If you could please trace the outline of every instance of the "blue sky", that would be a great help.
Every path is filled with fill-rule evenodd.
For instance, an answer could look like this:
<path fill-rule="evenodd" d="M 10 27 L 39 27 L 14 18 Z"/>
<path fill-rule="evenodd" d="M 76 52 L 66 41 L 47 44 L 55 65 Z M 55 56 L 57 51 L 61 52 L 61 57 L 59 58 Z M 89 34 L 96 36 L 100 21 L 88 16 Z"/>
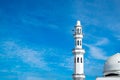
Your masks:
<path fill-rule="evenodd" d="M 118 0 L 58 0 L 4 0 L 0 0 L 0 79 L 3 80 L 62 80 L 60 79 L 68 80 L 72 80 L 73 68 L 73 57 L 72 50 L 74 47 L 74 42 L 72 34 L 73 34 L 72 30 L 77 20 L 80 20 L 83 27 L 84 38 L 83 41 L 83 47 L 86 51 L 85 56 L 85 70 L 86 80 L 94 80 L 98 76 L 102 76 L 104 61 L 110 56 L 120 51 L 120 46 L 119 48 L 120 42 L 120 1 Z"/>

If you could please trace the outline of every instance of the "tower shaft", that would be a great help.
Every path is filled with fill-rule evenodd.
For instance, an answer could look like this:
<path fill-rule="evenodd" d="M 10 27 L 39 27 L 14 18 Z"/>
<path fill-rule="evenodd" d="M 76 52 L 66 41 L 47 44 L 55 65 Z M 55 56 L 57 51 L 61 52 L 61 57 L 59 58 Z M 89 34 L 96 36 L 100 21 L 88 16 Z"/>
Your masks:
<path fill-rule="evenodd" d="M 79 20 L 78 22 L 77 20 L 77 23 L 75 27 L 75 31 L 73 35 L 74 35 L 75 45 L 75 47 L 72 52 L 74 55 L 74 69 L 73 80 L 84 80 L 85 79 L 84 70 L 84 55 L 85 51 L 86 50 L 82 49 L 82 40 L 83 36 L 82 31 L 82 27 Z"/>

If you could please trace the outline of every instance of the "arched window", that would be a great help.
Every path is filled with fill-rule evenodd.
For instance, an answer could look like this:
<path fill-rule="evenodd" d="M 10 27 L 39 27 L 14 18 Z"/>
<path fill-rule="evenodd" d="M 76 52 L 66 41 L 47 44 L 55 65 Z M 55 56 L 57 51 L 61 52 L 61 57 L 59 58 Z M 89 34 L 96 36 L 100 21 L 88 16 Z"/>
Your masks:
<path fill-rule="evenodd" d="M 80 45 L 82 45 L 82 42 L 80 40 Z"/>
<path fill-rule="evenodd" d="M 80 45 L 79 39 L 77 42 L 77 45 Z"/>
<path fill-rule="evenodd" d="M 79 56 L 77 59 L 77 63 L 79 63 Z"/>
<path fill-rule="evenodd" d="M 82 33 L 82 29 L 80 29 L 80 33 Z"/>
<path fill-rule="evenodd" d="M 82 62 L 82 57 L 81 59 L 81 64 Z"/>
<path fill-rule="evenodd" d="M 78 28 L 76 30 L 76 34 L 81 34 L 82 33 L 82 29 Z"/>
<path fill-rule="evenodd" d="M 77 28 L 76 33 L 79 34 L 79 29 L 78 30 Z"/>
<path fill-rule="evenodd" d="M 74 63 L 76 63 L 76 58 L 74 58 Z"/>

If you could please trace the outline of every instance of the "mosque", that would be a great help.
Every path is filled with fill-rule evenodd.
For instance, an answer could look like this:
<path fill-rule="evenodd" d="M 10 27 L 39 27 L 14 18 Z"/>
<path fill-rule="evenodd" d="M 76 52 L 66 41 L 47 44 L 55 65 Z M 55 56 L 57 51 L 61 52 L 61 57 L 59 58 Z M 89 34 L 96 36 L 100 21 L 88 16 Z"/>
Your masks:
<path fill-rule="evenodd" d="M 105 76 L 96 78 L 96 80 L 120 80 L 120 53 L 116 53 L 116 54 L 110 57 L 109 57 L 105 63 L 104 67 L 104 71 L 103 75 Z"/>
<path fill-rule="evenodd" d="M 84 57 L 85 51 L 82 47 L 82 40 L 83 36 L 82 31 L 82 27 L 80 21 L 77 21 L 77 24 L 75 25 L 74 34 L 73 34 L 75 42 L 75 47 L 72 51 L 72 52 L 74 56 L 74 72 L 72 76 L 73 78 L 73 80 L 85 80 L 84 67 Z M 120 80 L 120 53 L 116 53 L 116 54 L 108 58 L 104 65 L 104 68 L 103 77 L 97 77 L 96 80 Z"/>

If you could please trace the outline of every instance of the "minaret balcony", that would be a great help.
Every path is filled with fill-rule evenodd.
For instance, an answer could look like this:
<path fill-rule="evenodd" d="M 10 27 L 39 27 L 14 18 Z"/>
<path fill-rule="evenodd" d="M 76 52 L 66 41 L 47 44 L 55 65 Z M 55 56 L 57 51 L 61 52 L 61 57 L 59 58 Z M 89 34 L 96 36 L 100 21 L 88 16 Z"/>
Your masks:
<path fill-rule="evenodd" d="M 73 34 L 74 38 L 83 38 L 83 34 L 79 34 L 81 33 L 77 34 L 79 33 L 75 34 L 77 33 Z"/>
<path fill-rule="evenodd" d="M 72 53 L 75 54 L 84 54 L 85 52 L 85 50 L 84 49 L 76 48 L 72 50 Z"/>

